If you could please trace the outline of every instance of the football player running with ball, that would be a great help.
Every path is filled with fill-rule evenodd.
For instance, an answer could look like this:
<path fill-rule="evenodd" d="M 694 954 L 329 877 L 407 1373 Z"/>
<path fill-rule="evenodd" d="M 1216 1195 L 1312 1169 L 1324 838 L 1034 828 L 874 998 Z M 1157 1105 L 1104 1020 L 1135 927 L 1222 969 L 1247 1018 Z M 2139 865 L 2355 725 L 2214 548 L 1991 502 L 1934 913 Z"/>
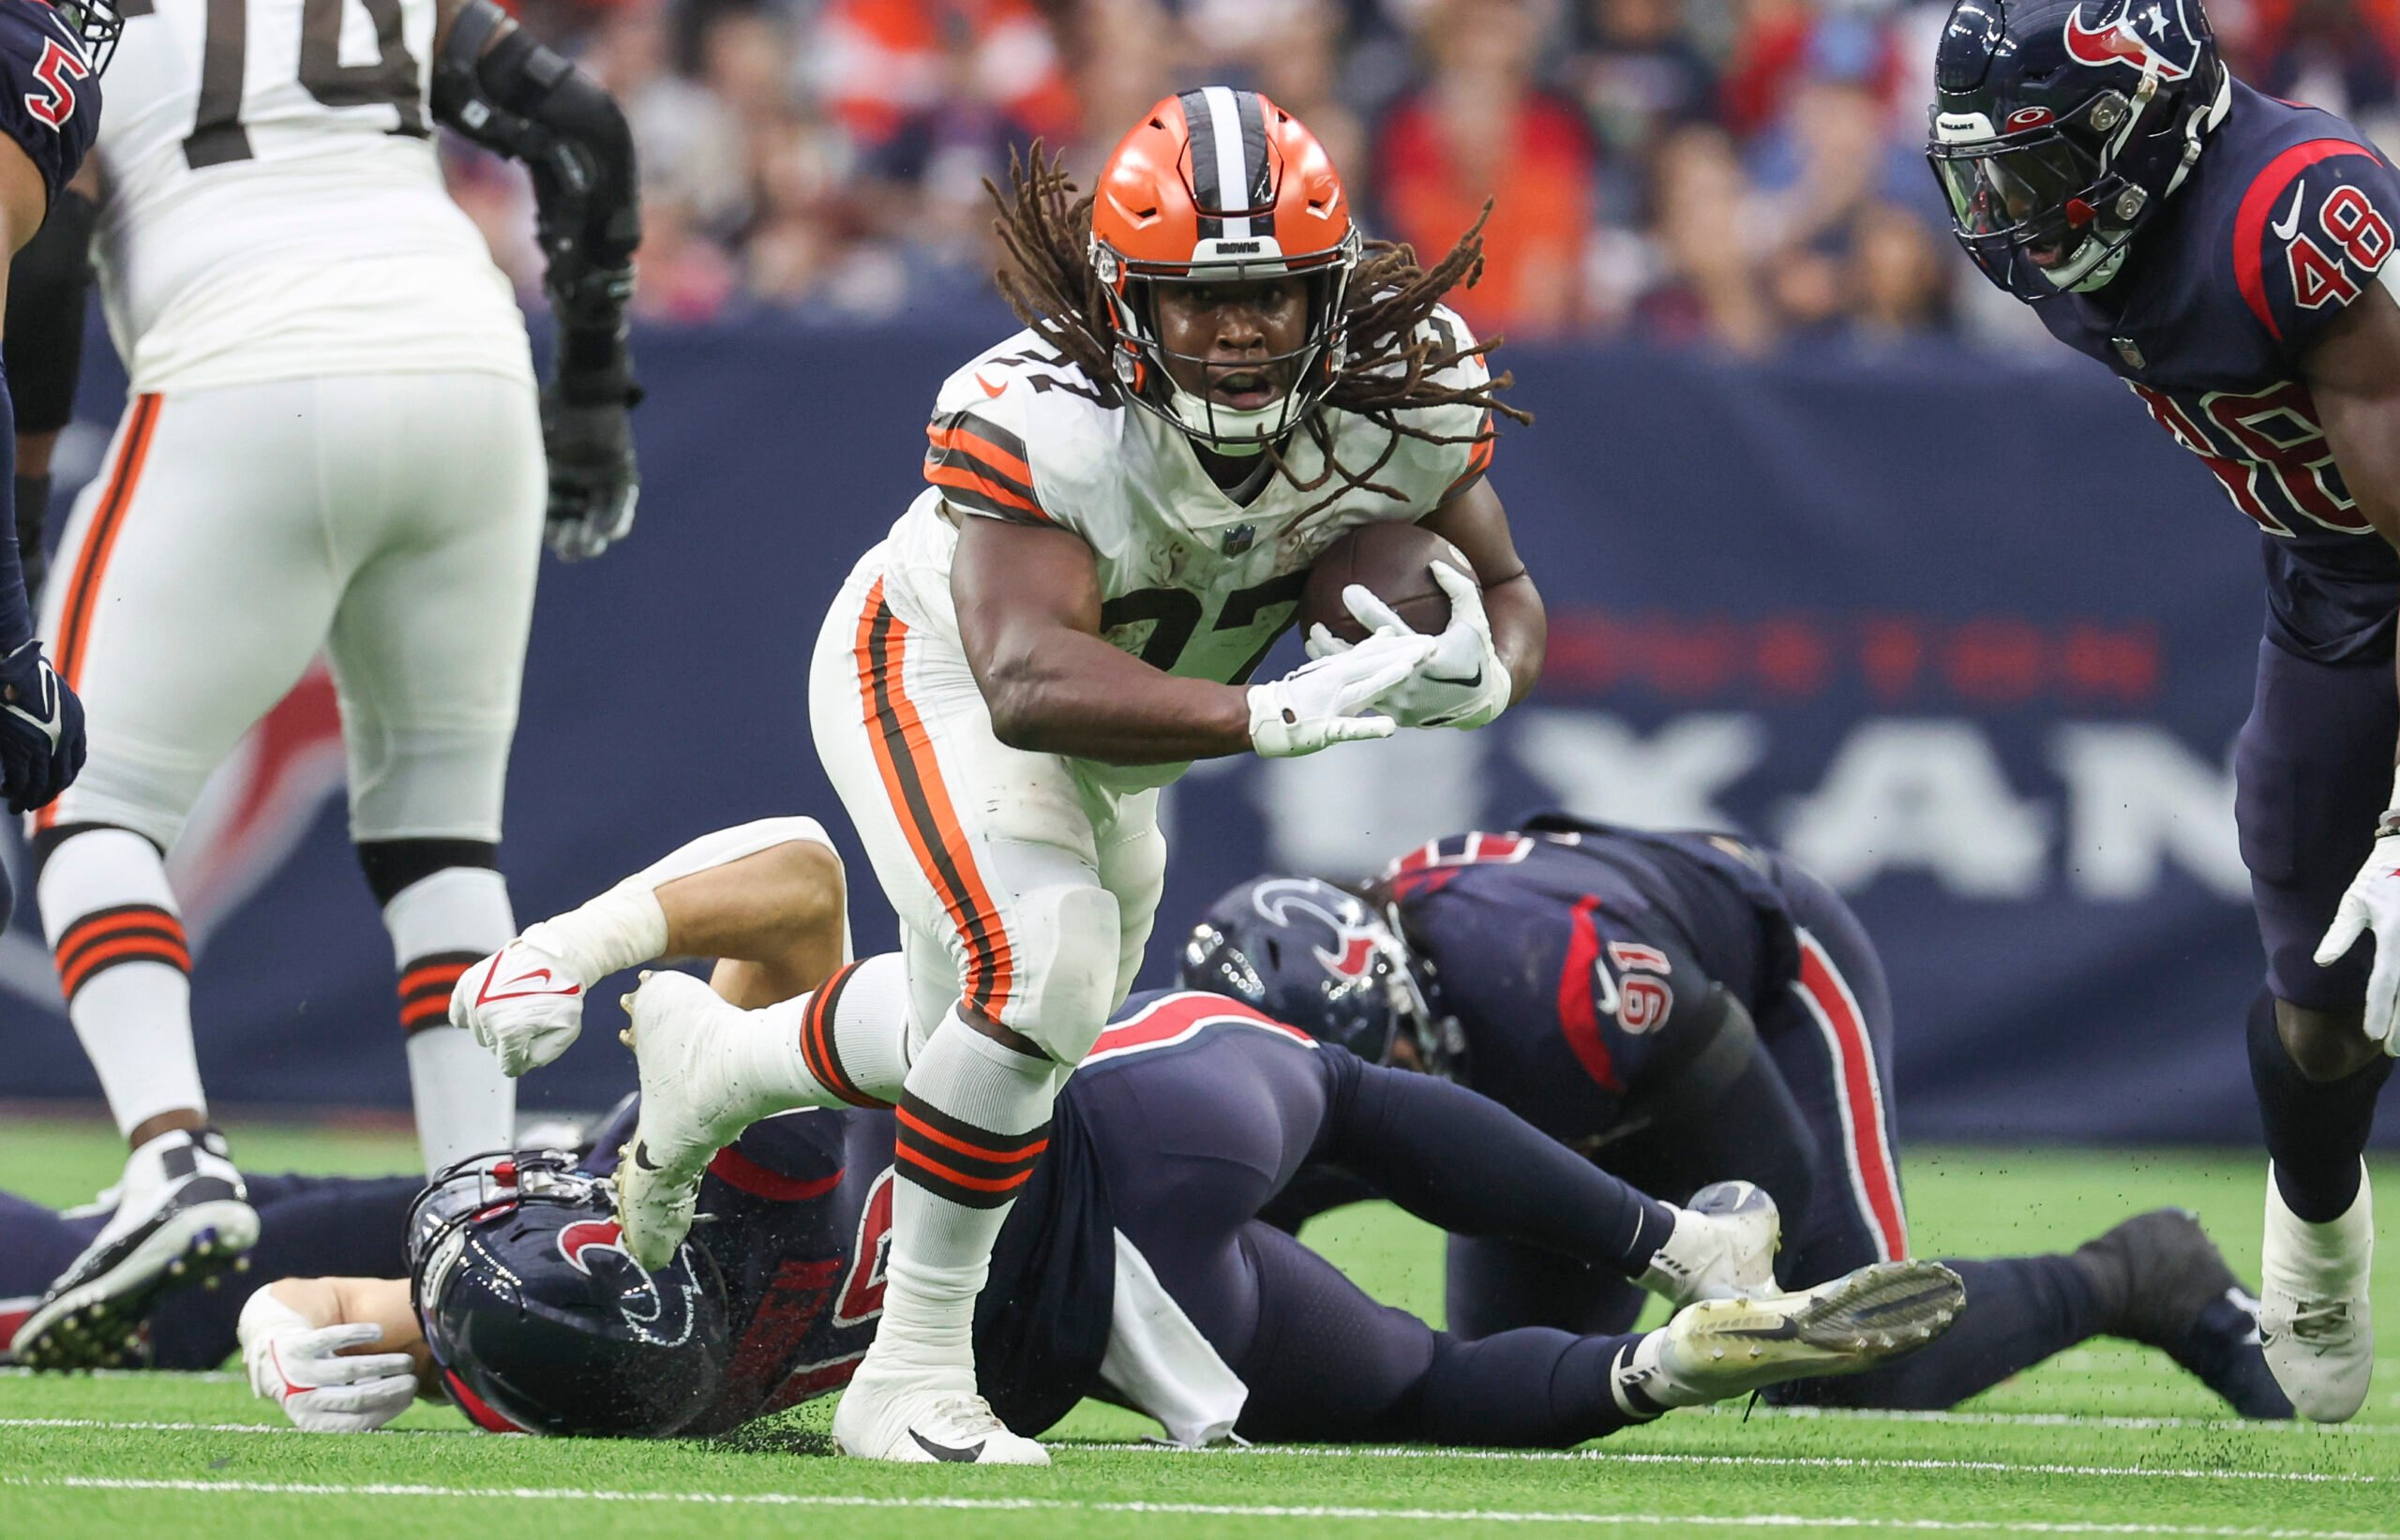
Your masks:
<path fill-rule="evenodd" d="M 544 525 L 561 555 L 592 555 L 626 531 L 635 494 L 624 317 L 639 226 L 630 134 L 608 95 L 484 0 L 145 0 L 124 29 L 97 150 L 100 287 L 133 392 L 101 475 L 81 498 L 41 606 L 61 677 L 88 702 L 92 754 L 82 777 L 33 818 L 38 899 L 71 1018 L 131 1150 L 114 1219 L 49 1292 L 13 1340 L 18 1359 L 43 1368 L 97 1367 L 123 1354 L 126 1321 L 165 1279 L 225 1267 L 257 1236 L 258 1221 L 223 1139 L 210 1129 L 191 1038 L 188 949 L 163 863 L 210 772 L 323 651 L 331 657 L 348 755 L 351 836 L 393 944 L 420 1140 L 429 1170 L 511 1142 L 515 1089 L 445 1013 L 458 974 L 517 931 L 495 853 Z M 529 165 L 559 340 L 556 378 L 538 396 L 523 317 L 476 228 L 446 196 L 430 134 L 437 122 Z"/>
<path fill-rule="evenodd" d="M 813 661 L 810 710 L 819 754 L 900 918 L 915 1048 L 897 1111 L 897 1185 L 884 1321 L 833 1425 L 846 1453 L 885 1460 L 1046 1464 L 1042 1447 L 1007 1430 L 977 1392 L 969 1331 L 996 1234 L 1043 1148 L 1053 1098 L 1129 990 L 1159 902 L 1165 853 L 1155 801 L 1192 759 L 1248 753 L 1289 756 L 1415 725 L 1480 725 L 1532 686 L 1543 652 L 1544 613 L 1483 473 L 1492 454 L 1492 381 L 1472 337 L 1438 298 L 1478 262 L 1474 234 L 1428 271 L 1405 249 L 1363 245 L 1335 168 L 1304 126 L 1257 94 L 1212 86 L 1159 101 L 1108 157 L 1095 197 L 1077 201 L 1054 162 L 1020 170 L 1001 228 L 1016 265 L 1000 282 L 1029 328 L 970 362 L 940 388 L 928 431 L 924 491 L 849 576 L 826 621 Z M 1292 616 L 1312 561 L 1344 531 L 1377 520 L 1417 521 L 1457 546 L 1475 570 L 1445 575 L 1454 618 L 1439 636 L 1391 624 L 1264 685 L 1247 680 Z"/>
<path fill-rule="evenodd" d="M 2362 1154 L 2400 1035 L 2400 785 L 2394 785 L 2393 624 L 2400 589 L 2400 312 L 2392 289 L 2400 175 L 2356 127 L 2331 113 L 2267 97 L 2228 76 L 2198 0 L 1958 0 L 1939 43 L 1928 155 L 1951 200 L 1957 237 L 1991 280 L 2031 304 L 2056 337 L 2109 366 L 2261 529 L 2269 599 L 2252 712 L 2236 743 L 2237 818 L 2266 955 L 2266 986 L 2248 1019 L 2249 1054 L 2270 1154 L 2260 1331 L 2269 1365 L 2299 1412 L 2320 1422 L 2347 1420 L 2363 1404 L 2373 1363 L 2368 1289 L 2374 1222 Z"/>

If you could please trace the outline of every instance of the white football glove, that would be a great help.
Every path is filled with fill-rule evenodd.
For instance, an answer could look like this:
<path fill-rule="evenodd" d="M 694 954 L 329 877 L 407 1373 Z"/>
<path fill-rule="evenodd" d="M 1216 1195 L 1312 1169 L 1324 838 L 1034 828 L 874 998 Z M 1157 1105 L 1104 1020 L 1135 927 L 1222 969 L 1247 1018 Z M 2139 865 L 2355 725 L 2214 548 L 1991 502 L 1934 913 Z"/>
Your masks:
<path fill-rule="evenodd" d="M 452 1024 L 471 1032 L 476 1042 L 493 1052 L 506 1075 L 515 1077 L 557 1059 L 579 1036 L 585 992 L 575 969 L 556 952 L 540 944 L 538 924 L 507 947 L 468 968 L 454 988 L 449 1012 Z"/>
<path fill-rule="evenodd" d="M 411 1356 L 402 1353 L 345 1355 L 341 1350 L 372 1344 L 382 1338 L 383 1327 L 368 1322 L 316 1328 L 265 1287 L 253 1293 L 242 1311 L 237 1330 L 250 1387 L 258 1397 L 277 1401 L 300 1429 L 312 1432 L 362 1432 L 382 1428 L 409 1408 L 418 1390 Z"/>
<path fill-rule="evenodd" d="M 1493 643 L 1478 581 L 1444 561 L 1434 561 L 1429 570 L 1451 601 L 1450 622 L 1433 638 L 1435 650 L 1414 676 L 1394 689 L 1381 703 L 1402 726 L 1474 728 L 1489 723 L 1508 709 L 1514 683 Z M 1360 625 L 1372 631 L 1394 630 L 1412 635 L 1406 621 L 1371 590 L 1354 583 L 1343 590 L 1343 605 Z M 1311 658 L 1323 658 L 1350 649 L 1321 623 L 1312 627 L 1304 645 Z"/>
<path fill-rule="evenodd" d="M 2366 861 L 2340 901 L 2335 917 L 2314 953 L 2318 966 L 2331 966 L 2346 955 L 2362 936 L 2372 933 L 2377 948 L 2365 994 L 2363 1024 L 2366 1034 L 2392 1056 L 2400 1057 L 2400 832 L 2378 836 Z"/>
<path fill-rule="evenodd" d="M 1261 756 L 1286 757 L 1314 753 L 1333 743 L 1388 737 L 1397 728 L 1391 716 L 1361 714 L 1418 671 L 1432 652 L 1435 640 L 1405 629 L 1378 633 L 1335 655 L 1314 660 L 1283 677 L 1248 690 L 1252 743 Z"/>

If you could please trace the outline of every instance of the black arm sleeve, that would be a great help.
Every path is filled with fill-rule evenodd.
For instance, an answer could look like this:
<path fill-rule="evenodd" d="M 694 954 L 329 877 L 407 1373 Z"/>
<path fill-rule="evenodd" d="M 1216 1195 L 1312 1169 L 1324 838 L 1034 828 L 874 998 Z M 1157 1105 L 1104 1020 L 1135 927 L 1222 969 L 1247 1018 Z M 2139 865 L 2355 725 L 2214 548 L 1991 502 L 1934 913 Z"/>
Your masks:
<path fill-rule="evenodd" d="M 21 433 L 56 432 L 72 420 L 91 269 L 89 252 L 98 210 L 90 200 L 70 188 L 55 199 L 40 230 L 9 263 L 4 337 L 0 337 L 0 363 L 4 363 L 14 399 L 14 429 Z"/>
<path fill-rule="evenodd" d="M 487 148 L 524 162 L 532 177 L 537 211 L 537 233 L 548 261 L 545 286 L 559 323 L 559 387 L 571 403 L 594 404 L 630 400 L 635 395 L 625 346 L 625 311 L 632 286 L 632 259 L 641 238 L 637 167 L 631 132 L 616 102 L 602 86 L 519 28 L 493 39 L 507 17 L 491 0 L 469 0 L 453 23 L 434 70 L 432 104 L 437 120 Z"/>

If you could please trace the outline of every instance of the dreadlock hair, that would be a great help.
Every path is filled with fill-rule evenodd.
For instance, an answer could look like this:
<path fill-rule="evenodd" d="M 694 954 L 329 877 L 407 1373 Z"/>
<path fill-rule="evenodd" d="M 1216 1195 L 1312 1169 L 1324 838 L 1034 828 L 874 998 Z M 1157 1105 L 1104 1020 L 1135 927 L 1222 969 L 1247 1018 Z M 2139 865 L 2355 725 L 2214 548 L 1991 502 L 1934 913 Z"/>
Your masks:
<path fill-rule="evenodd" d="M 1314 491 L 1338 475 L 1342 484 L 1304 512 L 1315 513 L 1353 488 L 1399 499 L 1403 494 L 1372 479 L 1389 461 L 1402 437 L 1428 443 L 1475 443 L 1495 437 L 1495 417 L 1530 426 L 1533 414 L 1496 397 L 1514 381 L 1506 371 L 1470 387 L 1443 383 L 1434 377 L 1468 359 L 1489 355 L 1500 338 L 1461 347 L 1445 327 L 1421 336 L 1418 329 L 1453 286 L 1474 287 L 1483 270 L 1483 226 L 1492 209 L 1489 201 L 1472 228 L 1430 269 L 1420 266 L 1413 247 L 1402 243 L 1369 241 L 1344 296 L 1340 326 L 1347 346 L 1319 405 L 1366 417 L 1388 432 L 1384 449 L 1372 465 L 1356 469 L 1338 460 L 1322 411 L 1311 411 L 1300 425 L 1319 448 L 1324 467 L 1304 480 L 1271 443 L 1264 449 L 1276 471 L 1299 491 Z M 1021 320 L 1114 403 L 1127 396 L 1115 366 L 1118 350 L 1108 298 L 1088 257 L 1094 196 L 1078 192 L 1064 170 L 1063 155 L 1046 157 L 1038 140 L 1024 159 L 1012 151 L 1007 194 L 987 179 L 985 186 L 999 213 L 994 227 L 1011 263 L 994 277 L 997 288 Z M 1402 420 L 1400 414 L 1449 404 L 1480 408 L 1485 414 L 1473 433 L 1447 436 Z"/>

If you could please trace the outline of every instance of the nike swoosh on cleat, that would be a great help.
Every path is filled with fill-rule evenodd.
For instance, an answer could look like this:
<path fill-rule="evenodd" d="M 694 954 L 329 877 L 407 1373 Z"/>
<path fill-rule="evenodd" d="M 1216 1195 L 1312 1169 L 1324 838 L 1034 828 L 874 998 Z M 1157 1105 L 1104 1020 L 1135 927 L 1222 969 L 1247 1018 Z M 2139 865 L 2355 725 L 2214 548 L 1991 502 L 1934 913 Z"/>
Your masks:
<path fill-rule="evenodd" d="M 664 1169 L 648 1157 L 646 1143 L 637 1141 L 632 1151 L 634 1163 L 642 1170 L 655 1172 Z"/>
<path fill-rule="evenodd" d="M 2272 223 L 2270 227 L 2279 241 L 2290 242 L 2298 232 L 2304 184 L 2304 176 L 2295 183 L 2292 201 L 2283 219 Z"/>
<path fill-rule="evenodd" d="M 981 1441 L 971 1445 L 961 1447 L 950 1446 L 937 1443 L 911 1429 L 909 1435 L 914 1442 L 936 1460 L 945 1462 L 975 1462 L 985 1444 Z"/>

